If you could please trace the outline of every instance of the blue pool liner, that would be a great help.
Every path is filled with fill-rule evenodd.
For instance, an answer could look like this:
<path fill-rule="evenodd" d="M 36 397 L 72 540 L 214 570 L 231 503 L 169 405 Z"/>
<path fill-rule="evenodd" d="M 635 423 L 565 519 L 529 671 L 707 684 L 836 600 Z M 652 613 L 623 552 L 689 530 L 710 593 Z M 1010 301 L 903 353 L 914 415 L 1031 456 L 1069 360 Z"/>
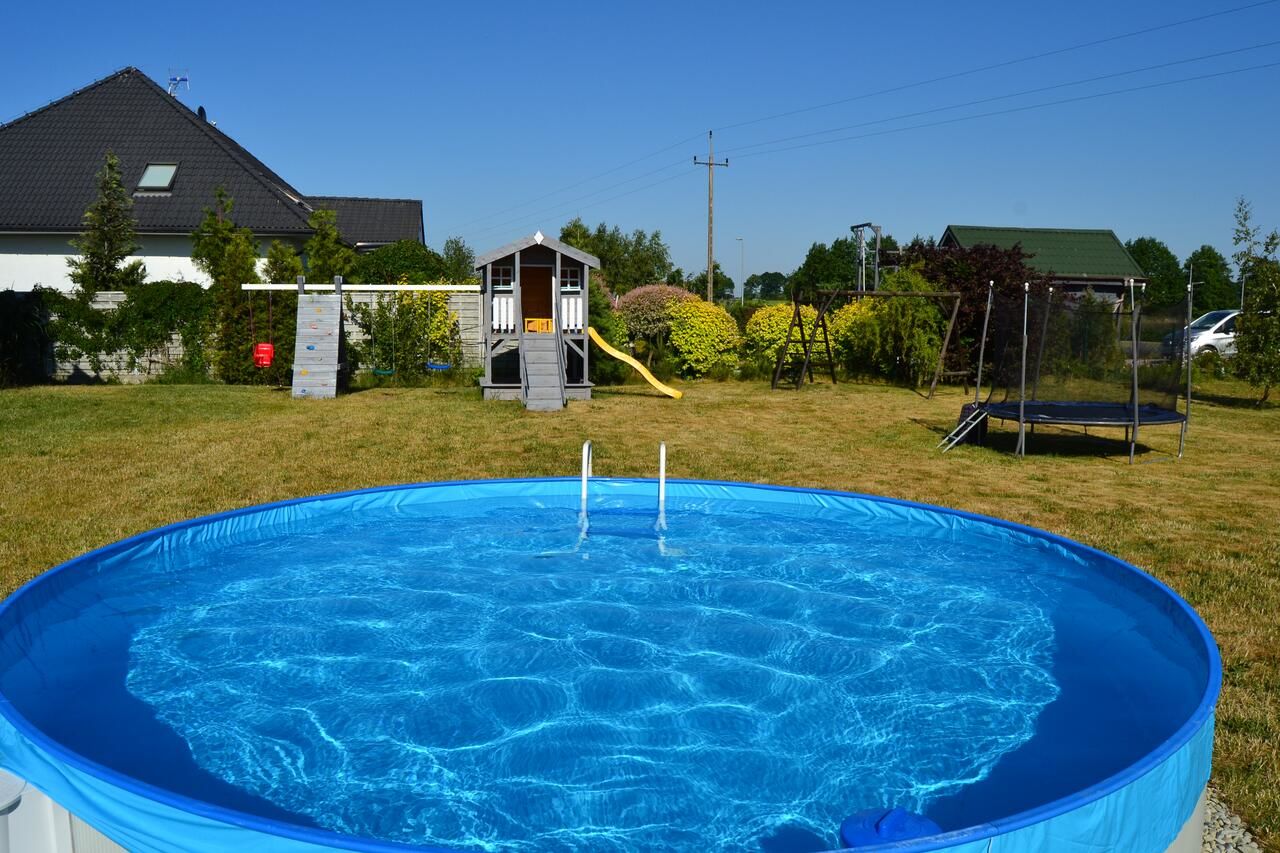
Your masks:
<path fill-rule="evenodd" d="M 986 534 L 1003 531 L 1016 538 L 1031 537 L 1069 557 L 1088 557 L 1116 570 L 1110 579 L 1158 603 L 1203 660 L 1207 676 L 1202 699 L 1186 722 L 1156 749 L 1116 774 L 1069 796 L 1011 816 L 945 834 L 855 848 L 868 851 L 909 851 L 954 850 L 960 853 L 991 853 L 1065 849 L 1144 853 L 1164 852 L 1190 817 L 1210 776 L 1215 708 L 1221 681 L 1220 656 L 1208 629 L 1186 602 L 1156 578 L 1103 552 L 1027 526 L 960 511 L 893 499 L 829 491 L 711 481 L 669 480 L 668 501 L 737 500 L 846 511 L 851 517 L 888 518 L 962 533 L 980 524 Z M 356 838 L 214 806 L 139 781 L 76 754 L 41 732 L 0 694 L 0 766 L 22 778 L 118 844 L 138 853 L 167 853 L 177 846 L 190 851 L 252 850 L 267 853 L 337 849 L 364 851 L 448 851 L 441 848 Z M 465 505 L 509 497 L 536 498 L 556 507 L 577 506 L 580 484 L 577 478 L 464 481 L 383 487 L 248 507 L 154 529 L 75 558 L 30 581 L 0 605 L 0 660 L 9 660 L 39 634 L 40 621 L 65 618 L 56 605 L 59 594 L 75 586 L 81 573 L 109 570 L 113 563 L 157 551 L 192 548 L 264 525 L 284 525 L 331 514 L 378 512 L 440 504 Z M 591 509 L 635 504 L 637 497 L 652 497 L 656 513 L 657 483 L 650 479 L 591 480 Z M 92 701 L 85 697 L 67 697 L 67 701 Z"/>

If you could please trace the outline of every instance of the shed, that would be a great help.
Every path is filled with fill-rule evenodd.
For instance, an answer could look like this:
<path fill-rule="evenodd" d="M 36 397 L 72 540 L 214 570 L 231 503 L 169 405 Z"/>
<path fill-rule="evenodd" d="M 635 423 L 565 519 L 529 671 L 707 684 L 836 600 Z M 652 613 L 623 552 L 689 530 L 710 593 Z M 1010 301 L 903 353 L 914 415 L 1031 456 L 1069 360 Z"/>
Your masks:
<path fill-rule="evenodd" d="M 1145 284 L 1147 276 L 1111 229 L 1028 228 L 958 225 L 949 225 L 939 242 L 939 246 L 967 248 L 977 245 L 992 245 L 1006 249 L 1018 246 L 1028 255 L 1028 264 L 1040 272 L 1052 275 L 1055 287 L 1065 292 L 1080 292 L 1091 289 L 1098 293 L 1121 294 L 1129 279 Z"/>

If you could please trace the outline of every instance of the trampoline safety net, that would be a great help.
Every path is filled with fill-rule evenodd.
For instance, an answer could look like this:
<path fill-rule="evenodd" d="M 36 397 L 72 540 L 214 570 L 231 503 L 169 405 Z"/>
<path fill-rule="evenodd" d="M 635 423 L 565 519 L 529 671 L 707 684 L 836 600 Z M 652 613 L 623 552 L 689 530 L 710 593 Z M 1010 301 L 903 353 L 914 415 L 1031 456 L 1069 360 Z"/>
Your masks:
<path fill-rule="evenodd" d="M 995 418 L 1025 422 L 1128 427 L 1136 424 L 1182 423 L 1186 417 L 1178 411 L 1178 397 L 1185 392 L 1186 365 L 1182 331 L 1186 322 L 1186 301 L 1160 310 L 1143 310 L 1141 290 L 1128 289 L 1121 295 L 1043 291 L 997 296 L 992 300 L 987 346 L 987 411 Z"/>

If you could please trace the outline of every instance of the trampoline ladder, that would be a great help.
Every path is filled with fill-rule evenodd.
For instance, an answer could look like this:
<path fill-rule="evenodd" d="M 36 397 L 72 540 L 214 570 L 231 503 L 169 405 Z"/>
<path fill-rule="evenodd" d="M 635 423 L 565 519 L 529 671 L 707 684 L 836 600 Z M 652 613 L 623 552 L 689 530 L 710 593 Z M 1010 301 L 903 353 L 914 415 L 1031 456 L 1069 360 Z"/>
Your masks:
<path fill-rule="evenodd" d="M 975 428 L 988 418 L 988 414 L 986 408 L 976 408 L 956 426 L 954 430 L 941 441 L 937 446 L 944 453 L 955 447 Z"/>

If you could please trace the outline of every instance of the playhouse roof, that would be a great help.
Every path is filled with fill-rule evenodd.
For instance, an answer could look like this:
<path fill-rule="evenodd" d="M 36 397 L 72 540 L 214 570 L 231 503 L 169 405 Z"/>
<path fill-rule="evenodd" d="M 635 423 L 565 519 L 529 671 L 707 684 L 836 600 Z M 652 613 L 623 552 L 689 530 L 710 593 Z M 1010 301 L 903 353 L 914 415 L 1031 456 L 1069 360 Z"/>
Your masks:
<path fill-rule="evenodd" d="M 495 261 L 513 254 L 518 251 L 537 245 L 544 246 L 587 265 L 592 268 L 599 269 L 601 265 L 597 257 L 543 234 L 539 230 L 533 234 L 479 255 L 475 259 L 474 266 L 477 270 Z"/>

